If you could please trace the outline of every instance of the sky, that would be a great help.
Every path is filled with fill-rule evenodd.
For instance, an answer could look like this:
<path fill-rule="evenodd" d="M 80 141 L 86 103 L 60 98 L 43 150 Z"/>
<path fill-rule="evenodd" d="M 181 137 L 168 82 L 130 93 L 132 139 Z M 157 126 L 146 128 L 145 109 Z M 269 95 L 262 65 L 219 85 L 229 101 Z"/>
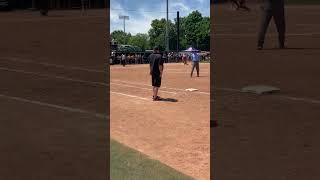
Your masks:
<path fill-rule="evenodd" d="M 129 16 L 129 20 L 126 20 L 126 32 L 134 35 L 138 33 L 148 33 L 148 31 L 151 27 L 151 23 L 153 19 L 157 19 L 166 18 L 166 0 L 110 0 L 110 31 L 119 30 L 123 30 L 123 20 L 119 20 L 119 15 L 124 15 Z M 210 16 L 210 0 L 169 0 L 169 19 L 173 20 L 176 16 L 176 12 L 179 11 L 180 17 L 186 16 L 193 11 L 197 10 L 204 16 Z"/>

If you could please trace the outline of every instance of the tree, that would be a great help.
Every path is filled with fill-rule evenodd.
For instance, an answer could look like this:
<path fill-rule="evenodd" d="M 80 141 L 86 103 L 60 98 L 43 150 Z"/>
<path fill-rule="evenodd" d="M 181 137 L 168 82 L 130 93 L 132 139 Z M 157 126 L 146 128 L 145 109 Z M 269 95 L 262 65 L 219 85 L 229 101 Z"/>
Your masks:
<path fill-rule="evenodd" d="M 162 18 L 164 19 L 159 20 L 157 19 L 153 20 L 151 24 L 151 28 L 148 33 L 150 38 L 149 43 L 151 47 L 158 46 L 159 46 L 161 50 L 165 50 L 166 45 L 165 41 L 166 29 L 166 19 Z M 176 44 L 177 38 L 176 40 L 177 34 L 176 29 L 176 25 L 169 20 L 168 24 L 169 36 L 169 49 L 171 50 L 175 50 L 176 48 Z"/>
<path fill-rule="evenodd" d="M 180 49 L 182 49 L 182 50 L 187 48 L 188 44 L 189 45 L 186 39 L 184 23 L 185 19 L 185 17 L 180 17 L 179 22 L 180 20 L 180 28 L 179 26 L 180 30 L 179 39 L 180 43 L 179 41 L 180 45 Z M 175 25 L 177 28 L 177 20 L 175 17 Z"/>
<path fill-rule="evenodd" d="M 117 30 L 115 32 L 114 30 L 111 34 L 111 38 L 113 39 L 120 44 L 127 44 L 131 36 L 130 32 L 129 34 L 124 32 L 125 31 Z"/>
<path fill-rule="evenodd" d="M 151 24 L 151 28 L 148 32 L 150 39 L 149 44 L 151 47 L 158 46 L 159 46 L 160 49 L 163 50 L 165 49 L 165 29 L 166 21 L 164 18 L 160 20 L 157 19 L 153 20 Z"/>
<path fill-rule="evenodd" d="M 147 49 L 149 49 L 149 38 L 147 34 L 146 34 L 139 33 L 134 36 L 132 36 L 129 38 L 128 45 L 136 46 L 140 48 L 141 48 L 142 52 L 143 51 Z"/>
<path fill-rule="evenodd" d="M 198 49 L 203 50 L 209 51 L 210 49 L 210 18 L 208 17 L 202 17 L 201 13 L 197 11 L 193 11 L 193 12 L 188 15 L 188 16 L 181 18 L 180 19 L 180 40 L 181 48 L 187 48 L 187 46 L 192 46 Z"/>
<path fill-rule="evenodd" d="M 201 22 L 200 22 L 198 26 L 197 37 L 197 44 L 198 42 L 197 48 L 198 48 L 202 50 L 209 51 L 210 49 L 210 18 L 208 17 L 204 17 L 206 18 L 203 18 Z"/>
<path fill-rule="evenodd" d="M 193 46 L 196 47 L 198 42 L 198 38 L 197 36 L 199 33 L 199 25 L 202 20 L 202 14 L 197 11 L 193 11 L 192 13 L 187 16 L 184 20 L 183 25 L 185 29 L 185 37 L 188 43 Z"/>
<path fill-rule="evenodd" d="M 180 38 L 179 36 L 180 44 L 180 49 L 185 49 L 189 46 L 192 46 L 198 49 L 203 50 L 210 51 L 210 17 L 202 17 L 201 13 L 197 11 L 194 11 L 185 17 L 180 17 Z M 122 31 L 115 31 L 111 33 L 111 37 L 121 44 L 127 44 L 139 47 L 143 50 L 151 48 L 155 46 L 159 46 L 161 51 L 165 50 L 166 19 L 162 18 L 163 19 L 154 19 L 151 23 L 151 27 L 148 32 L 148 34 L 142 34 L 138 33 L 137 35 L 133 36 Z M 177 19 L 174 19 L 174 22 L 170 21 L 170 19 L 168 23 L 169 27 L 169 50 L 176 50 L 177 46 Z"/>

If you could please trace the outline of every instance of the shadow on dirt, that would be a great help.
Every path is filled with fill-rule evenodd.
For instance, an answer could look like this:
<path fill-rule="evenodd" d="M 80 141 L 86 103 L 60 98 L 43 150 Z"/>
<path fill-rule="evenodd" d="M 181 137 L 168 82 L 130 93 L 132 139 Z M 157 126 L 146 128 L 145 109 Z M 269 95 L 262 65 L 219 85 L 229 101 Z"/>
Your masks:
<path fill-rule="evenodd" d="M 178 102 L 178 100 L 177 99 L 169 98 L 162 98 L 157 101 L 170 102 Z"/>

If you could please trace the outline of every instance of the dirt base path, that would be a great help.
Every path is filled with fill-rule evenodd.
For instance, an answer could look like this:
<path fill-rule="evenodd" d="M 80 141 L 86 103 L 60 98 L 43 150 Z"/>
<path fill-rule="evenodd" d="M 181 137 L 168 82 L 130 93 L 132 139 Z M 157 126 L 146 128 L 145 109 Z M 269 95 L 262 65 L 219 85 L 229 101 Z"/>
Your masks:
<path fill-rule="evenodd" d="M 106 76 L 105 67 L 105 28 L 106 24 L 103 10 L 88 11 L 88 16 L 81 16 L 81 11 L 50 11 L 48 17 L 40 17 L 39 12 L 27 11 L 19 11 L 0 13 L 1 28 L 0 59 L 0 142 L 0 179 L 20 180 L 22 179 L 45 180 L 86 180 L 90 179 L 103 180 L 108 178 L 106 173 L 107 165 L 107 150 L 105 145 L 107 141 L 106 88 L 104 77 Z"/>
<path fill-rule="evenodd" d="M 319 79 L 320 75 L 320 47 L 319 20 L 314 18 L 320 15 L 320 6 L 287 6 L 286 10 L 287 24 L 287 43 L 288 49 L 281 50 L 277 49 L 277 33 L 273 22 L 271 23 L 266 40 L 265 49 L 261 51 L 256 50 L 258 29 L 260 17 L 260 12 L 257 8 L 250 12 L 231 11 L 227 6 L 216 6 L 214 13 L 215 19 L 215 27 L 214 44 L 216 55 L 216 60 L 213 66 L 215 71 L 213 83 L 215 98 L 213 117 L 218 121 L 219 127 L 212 129 L 211 139 L 215 139 L 213 155 L 214 159 L 214 173 L 215 179 L 222 180 L 256 180 L 287 179 L 294 180 L 305 179 L 314 180 L 319 179 L 320 175 L 317 168 L 320 145 L 317 140 L 320 135 L 318 130 L 320 113 Z M 280 93 L 272 95 L 260 96 L 238 92 L 243 86 L 263 84 L 280 88 Z"/>
<path fill-rule="evenodd" d="M 201 64 L 201 77 L 189 78 L 190 66 L 185 66 L 182 64 L 166 64 L 163 82 L 163 86 L 160 91 L 160 96 L 164 98 L 169 98 L 178 102 L 153 102 L 151 99 L 152 94 L 148 72 L 148 65 L 130 65 L 125 67 L 115 66 L 111 66 L 111 137 L 131 147 L 180 171 L 197 179 L 209 180 L 210 176 L 209 172 L 210 168 L 210 148 L 209 125 L 210 110 L 209 71 L 209 64 Z M 195 88 L 199 91 L 191 92 L 186 92 L 185 88 Z"/>

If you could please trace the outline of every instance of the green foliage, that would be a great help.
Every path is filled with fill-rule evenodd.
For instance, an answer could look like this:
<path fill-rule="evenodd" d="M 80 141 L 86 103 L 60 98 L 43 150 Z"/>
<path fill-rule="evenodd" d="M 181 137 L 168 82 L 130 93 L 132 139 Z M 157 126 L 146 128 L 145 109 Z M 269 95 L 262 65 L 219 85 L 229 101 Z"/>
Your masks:
<path fill-rule="evenodd" d="M 191 43 L 190 45 L 186 38 L 185 31 L 185 23 L 184 23 L 186 19 L 186 17 L 181 17 L 180 20 L 180 38 L 179 36 L 180 44 L 180 49 L 184 49 L 189 48 L 187 47 L 191 45 Z M 177 25 L 177 22 L 176 23 Z"/>
<path fill-rule="evenodd" d="M 153 20 L 151 24 L 151 28 L 148 33 L 150 38 L 149 45 L 150 43 L 150 47 L 159 46 L 161 50 L 164 50 L 165 48 L 165 37 L 166 25 L 166 21 L 164 18 L 160 20 L 157 19 Z M 169 23 L 170 25 L 170 22 Z"/>
<path fill-rule="evenodd" d="M 182 24 L 184 36 L 183 38 L 185 38 L 184 43 L 188 43 L 183 45 L 190 45 L 198 49 L 203 50 L 209 50 L 210 48 L 210 18 L 208 17 L 202 17 L 201 12 L 200 14 L 198 11 L 194 11 L 182 20 Z"/>
<path fill-rule="evenodd" d="M 180 44 L 180 50 L 187 49 L 190 45 L 198 49 L 208 51 L 210 50 L 210 17 L 202 17 L 201 13 L 197 11 L 194 11 L 185 17 L 180 17 L 180 38 L 179 36 Z M 155 46 L 159 46 L 161 50 L 165 50 L 166 45 L 165 43 L 166 23 L 166 19 L 162 18 L 163 19 L 154 19 L 151 23 L 151 27 L 148 32 L 148 34 L 138 34 L 133 36 L 122 31 L 115 31 L 111 33 L 112 38 L 120 44 L 125 44 L 139 47 L 142 50 L 151 49 Z M 169 29 L 169 50 L 176 50 L 177 46 L 177 20 L 175 19 L 173 23 L 170 19 L 168 23 Z"/>
<path fill-rule="evenodd" d="M 129 34 L 124 32 L 120 30 L 115 30 L 117 31 L 113 31 L 111 34 L 111 38 L 113 39 L 120 44 L 127 44 L 131 36 L 130 32 Z"/>
<path fill-rule="evenodd" d="M 139 47 L 143 51 L 147 49 L 149 49 L 149 38 L 147 34 L 138 33 L 138 34 L 134 35 L 136 36 L 131 36 L 129 39 L 128 43 L 126 44 Z"/>
<path fill-rule="evenodd" d="M 197 44 L 198 37 L 197 36 L 199 33 L 199 24 L 202 20 L 202 16 L 201 15 L 198 11 L 194 11 L 186 17 L 183 23 L 183 25 L 185 29 L 185 37 L 188 43 L 193 46 L 195 47 Z"/>
<path fill-rule="evenodd" d="M 209 51 L 210 49 L 210 18 L 206 17 L 207 18 L 204 18 L 200 21 L 198 27 L 199 25 L 197 32 L 197 48 L 203 50 Z"/>

